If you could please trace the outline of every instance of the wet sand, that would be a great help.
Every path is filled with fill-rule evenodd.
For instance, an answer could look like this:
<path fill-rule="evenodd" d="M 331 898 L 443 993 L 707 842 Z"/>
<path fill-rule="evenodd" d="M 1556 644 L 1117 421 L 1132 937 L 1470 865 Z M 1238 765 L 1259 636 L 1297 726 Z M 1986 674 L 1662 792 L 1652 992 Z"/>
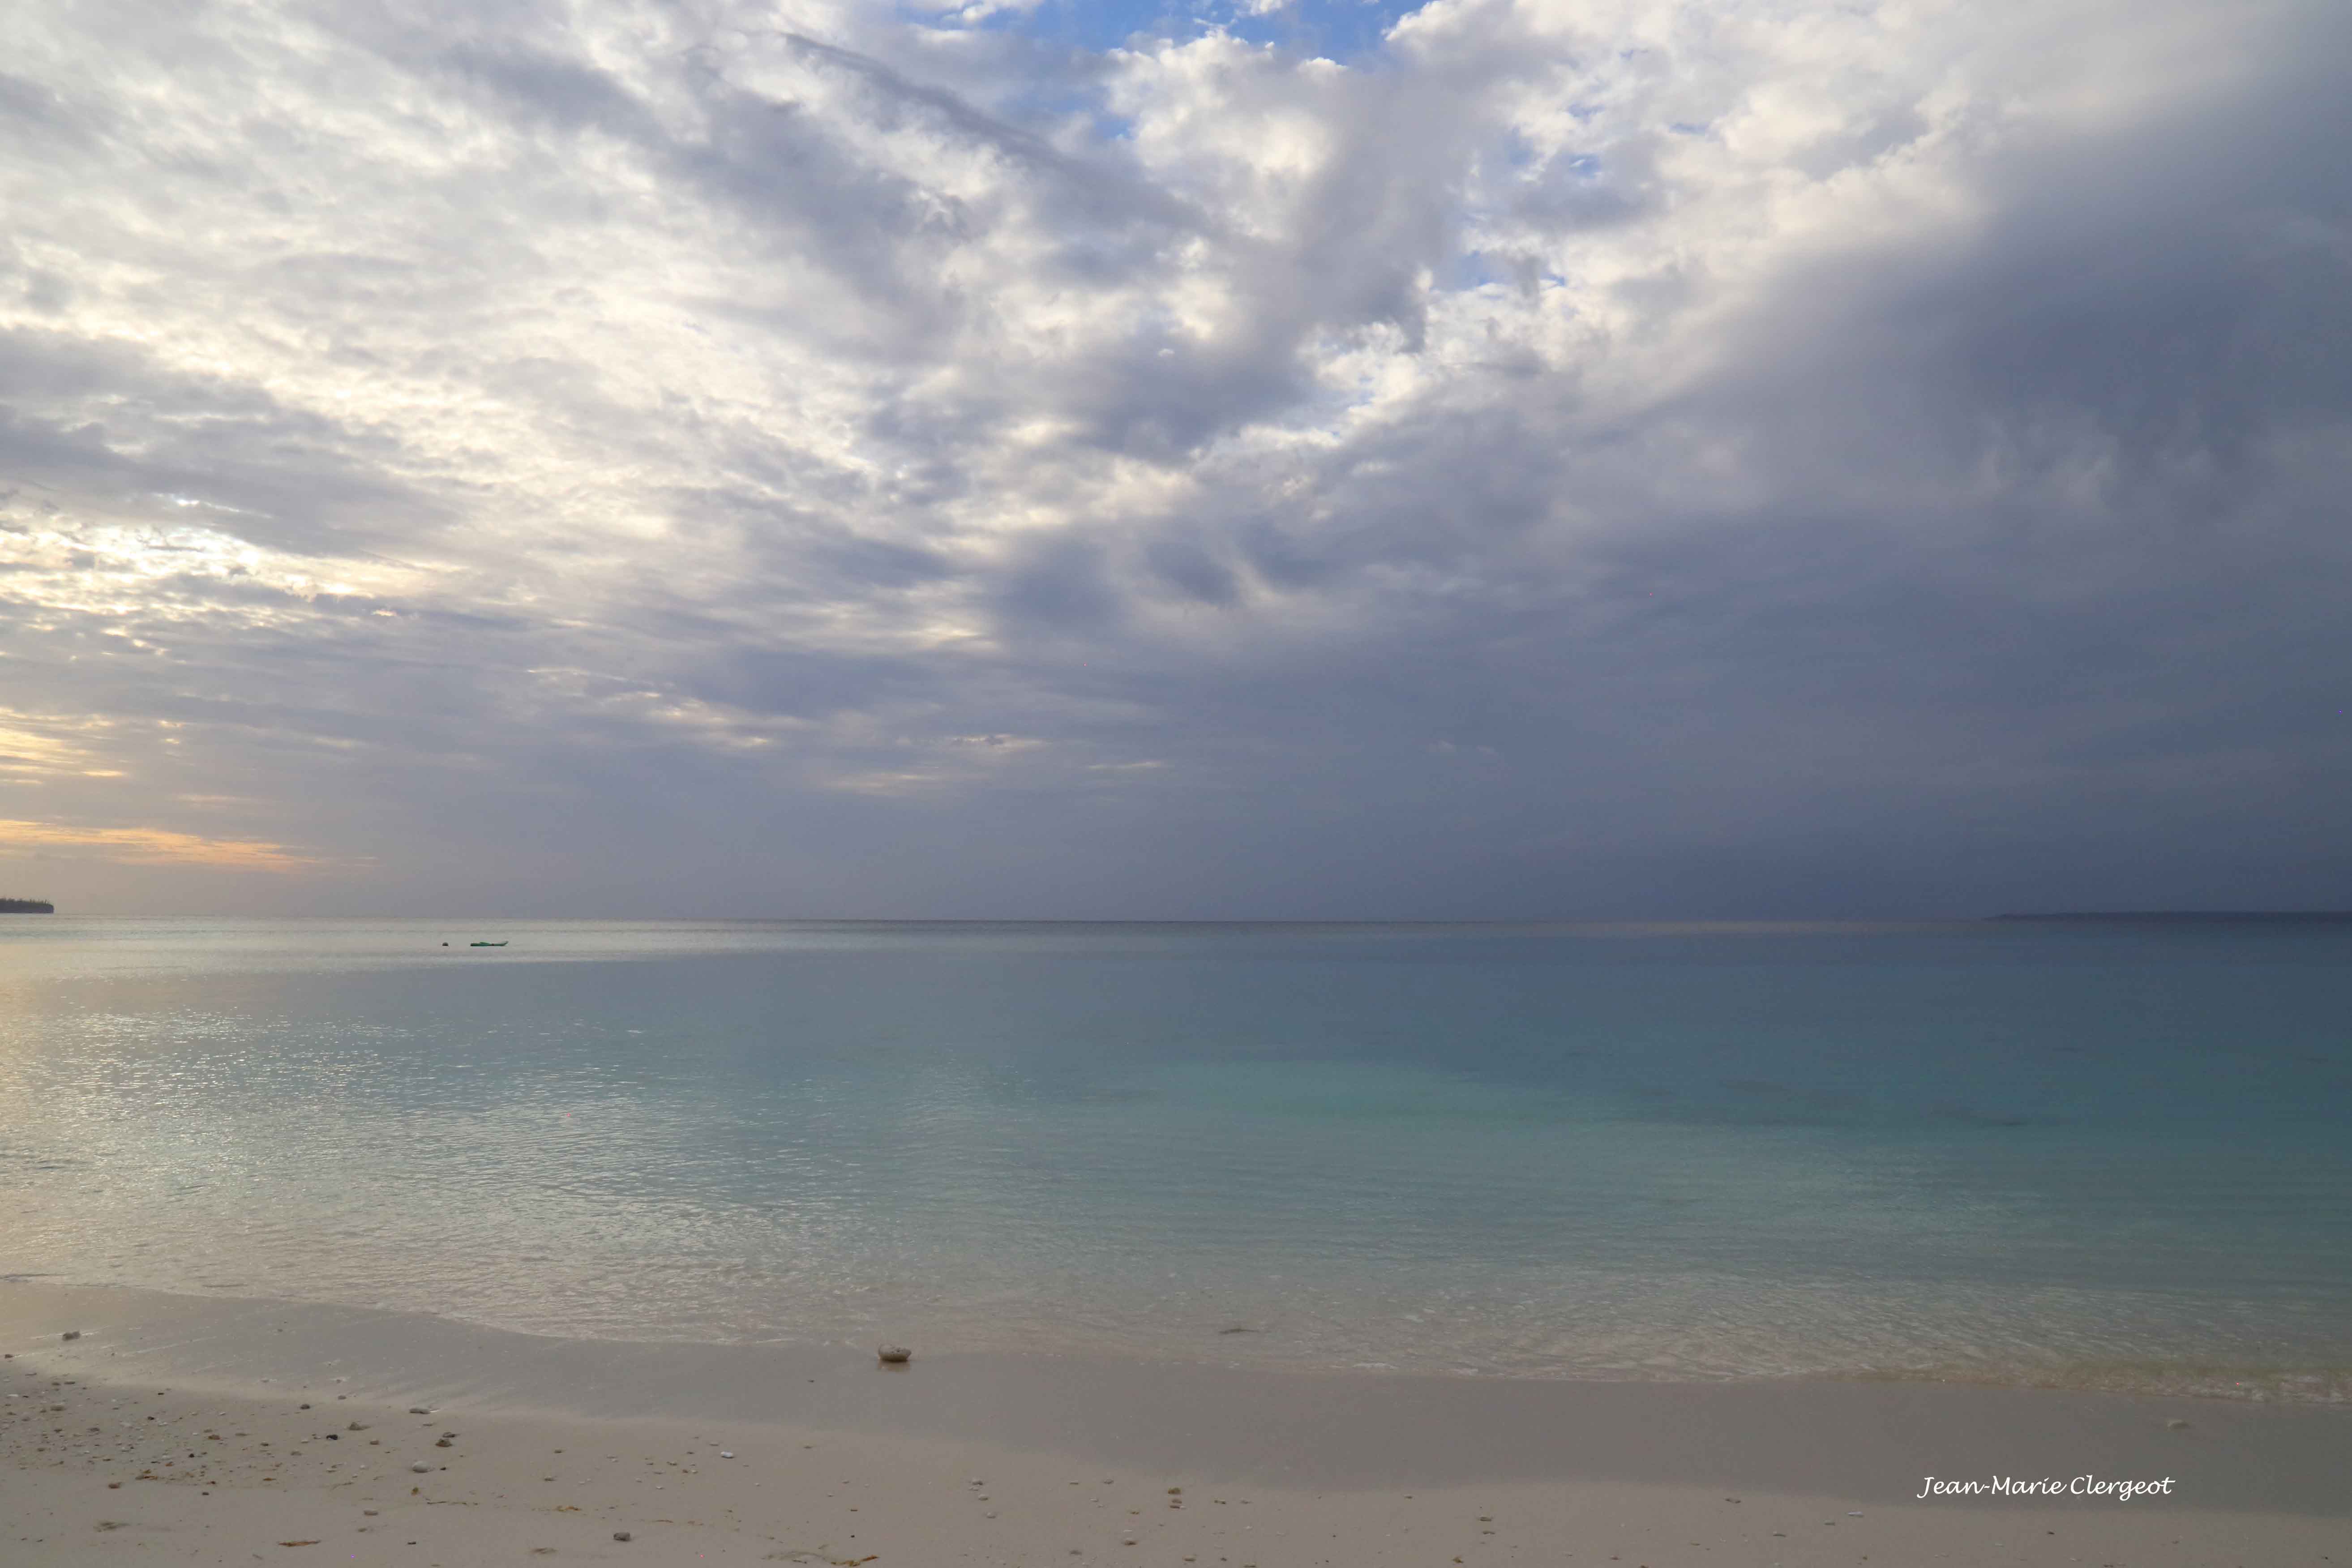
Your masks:
<path fill-rule="evenodd" d="M 1215 1366 L 922 1353 L 902 1371 L 836 1348 L 594 1343 L 504 1333 L 428 1317 L 22 1283 L 0 1285 L 0 1562 L 34 1565 L 117 1557 L 163 1563 L 332 1560 L 423 1568 L 562 1558 L 622 1563 L 1120 1563 L 1227 1568 L 1524 1563 L 2352 1563 L 2352 1411 L 2040 1391 L 1822 1382 L 1724 1384 L 1569 1383 L 1243 1372 Z M 1927 1477 L 2173 1480 L 2169 1494 L 2121 1503 L 2078 1496 L 1916 1498 Z"/>

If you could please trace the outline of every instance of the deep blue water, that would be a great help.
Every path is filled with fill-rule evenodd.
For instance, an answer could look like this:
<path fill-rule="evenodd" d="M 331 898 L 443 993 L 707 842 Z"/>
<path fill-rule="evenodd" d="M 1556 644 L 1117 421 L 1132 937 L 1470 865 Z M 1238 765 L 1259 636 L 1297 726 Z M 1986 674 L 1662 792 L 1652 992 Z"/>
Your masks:
<path fill-rule="evenodd" d="M 110 921 L 21 917 L 0 922 L 0 1271 L 432 1310 L 541 1331 L 644 1338 L 912 1340 L 928 1348 L 1089 1349 L 1233 1361 L 1552 1375 L 1907 1374 L 2344 1398 L 2352 1383 L 2352 927 L 1334 927 Z"/>

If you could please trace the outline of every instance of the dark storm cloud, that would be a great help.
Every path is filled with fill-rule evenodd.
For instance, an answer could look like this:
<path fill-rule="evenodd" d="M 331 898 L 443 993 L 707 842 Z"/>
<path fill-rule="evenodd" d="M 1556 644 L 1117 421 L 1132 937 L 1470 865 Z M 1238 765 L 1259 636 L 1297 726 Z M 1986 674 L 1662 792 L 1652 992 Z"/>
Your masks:
<path fill-rule="evenodd" d="M 105 51 L 60 7 L 0 84 L 0 161 L 24 219 L 0 245 L 0 736 L 19 735 L 1 816 L 233 846 L 159 871 L 51 847 L 44 863 L 100 901 L 963 914 L 1856 913 L 2084 903 L 2339 903 L 2352 853 L 2338 799 L 2352 752 L 2345 481 L 2352 475 L 2352 248 L 2347 20 L 2326 5 L 1826 11 L 1801 28 L 1742 5 L 1428 6 L 1354 70 L 1206 36 L 1089 56 L 864 11 L 612 4 L 574 9 L 238 5 L 116 13 Z"/>

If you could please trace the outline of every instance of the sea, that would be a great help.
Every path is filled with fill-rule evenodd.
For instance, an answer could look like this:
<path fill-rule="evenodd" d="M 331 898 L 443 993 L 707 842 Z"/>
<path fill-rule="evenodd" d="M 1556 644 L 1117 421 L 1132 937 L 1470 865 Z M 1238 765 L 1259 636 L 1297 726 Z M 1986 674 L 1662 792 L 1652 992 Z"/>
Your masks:
<path fill-rule="evenodd" d="M 541 1334 L 612 1340 L 919 1345 L 924 1352 L 1090 1353 L 1232 1365 L 1535 1379 L 1898 1378 L 2345 1403 L 2352 1388 L 2352 925 L 2193 922 L 1391 925 L 21 918 L 0 918 L 0 1275 L 423 1312 Z"/>

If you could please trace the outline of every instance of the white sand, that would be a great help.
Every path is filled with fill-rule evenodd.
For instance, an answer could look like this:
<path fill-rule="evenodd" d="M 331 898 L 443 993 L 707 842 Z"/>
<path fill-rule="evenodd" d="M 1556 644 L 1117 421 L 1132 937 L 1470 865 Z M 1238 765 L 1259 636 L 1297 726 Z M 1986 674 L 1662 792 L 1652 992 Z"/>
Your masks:
<path fill-rule="evenodd" d="M 415 1328 L 413 1321 L 15 1284 L 1 1287 L 0 1563 L 342 1562 L 426 1568 L 561 1559 L 630 1563 L 1123 1564 L 1231 1568 L 1526 1563 L 1626 1565 L 1895 1563 L 2351 1563 L 2352 1420 L 2341 1413 L 2264 1411 L 2035 1394 L 1809 1384 L 1760 1392 L 1770 1427 L 1750 1430 L 1738 1402 L 1621 1384 L 1606 1410 L 1654 1475 L 1612 1474 L 1572 1447 L 1550 1459 L 1542 1431 L 1524 1434 L 1537 1463 L 1494 1462 L 1495 1478 L 1409 1474 L 1431 1421 L 1462 1419 L 1507 1431 L 1534 1410 L 1523 1384 L 1417 1386 L 1409 1380 L 1240 1379 L 1269 1394 L 1245 1408 L 1302 1411 L 1295 1431 L 1221 1434 L 1196 1407 L 1164 1417 L 1150 1407 L 1153 1371 L 1087 1405 L 1023 1394 L 1020 1377 L 925 1364 L 887 1373 L 847 1354 L 760 1363 L 774 1376 L 775 1420 L 530 1410 L 463 1390 L 544 1342 L 441 1325 L 484 1361 L 436 1359 L 410 1367 L 424 1416 L 382 1385 L 401 1369 L 358 1352 Z M 2175 1497 L 2116 1506 L 2073 1499 L 1915 1501 L 1916 1481 L 1803 1488 L 1725 1484 L 1748 1445 L 1843 1454 L 1900 1441 L 1922 1408 L 1933 1430 L 1940 1404 L 1969 1441 L 2039 1450 L 2053 1418 L 2084 1410 L 2082 1441 L 2176 1475 Z M 1325 1449 L 1343 1452 L 1346 1484 L 1285 1479 Z M 1055 1411 L 1077 1410 L 1063 1444 L 1036 1438 Z M 637 1347 L 588 1347 L 583 1366 L 626 1360 Z M 1884 1429 L 1853 1433 L 1856 1411 L 1886 1411 Z M 863 1420 L 859 1399 L 899 1413 L 877 1425 Z M 820 1389 L 825 1422 L 792 1413 Z M 990 1436 L 992 1404 L 1022 1442 Z M 933 1431 L 903 1416 L 940 1403 Z M 1638 1431 L 1644 1408 L 1670 1412 L 1657 1430 Z M 1564 1395 L 1560 1412 L 1604 1409 Z"/>

